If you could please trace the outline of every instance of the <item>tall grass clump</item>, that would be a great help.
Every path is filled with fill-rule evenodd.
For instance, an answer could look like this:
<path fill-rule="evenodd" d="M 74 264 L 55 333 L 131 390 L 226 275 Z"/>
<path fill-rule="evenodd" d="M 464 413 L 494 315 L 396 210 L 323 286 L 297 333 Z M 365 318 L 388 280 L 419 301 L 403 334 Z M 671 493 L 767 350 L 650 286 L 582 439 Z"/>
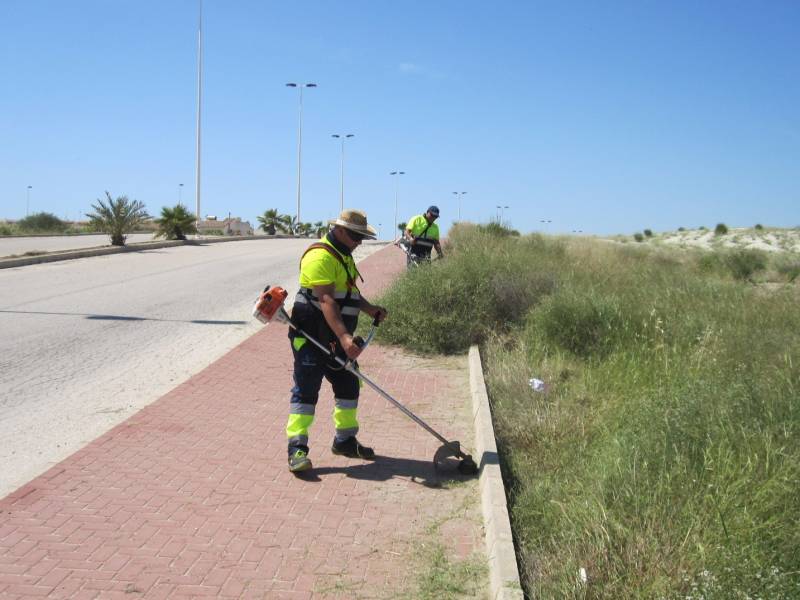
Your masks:
<path fill-rule="evenodd" d="M 415 351 L 449 353 L 466 352 L 470 344 L 482 342 L 490 331 L 508 331 L 512 326 L 523 322 L 530 306 L 552 291 L 556 280 L 550 264 L 565 252 L 563 244 L 537 235 L 518 237 L 501 227 L 481 228 L 471 225 L 459 225 L 450 230 L 447 258 L 412 270 L 399 280 L 381 300 L 393 315 L 381 328 L 381 337 L 391 342 L 405 345 Z M 528 259 L 530 253 L 538 256 L 538 262 L 531 264 Z"/>

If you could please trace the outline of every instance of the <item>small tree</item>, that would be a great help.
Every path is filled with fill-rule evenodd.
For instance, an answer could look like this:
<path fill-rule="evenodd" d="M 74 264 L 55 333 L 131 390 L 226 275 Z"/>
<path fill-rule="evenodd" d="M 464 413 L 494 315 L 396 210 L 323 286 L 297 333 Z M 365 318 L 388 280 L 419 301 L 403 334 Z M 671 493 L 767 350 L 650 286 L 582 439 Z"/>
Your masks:
<path fill-rule="evenodd" d="M 715 228 L 715 235 L 719 236 L 720 235 L 724 235 L 728 233 L 728 229 L 727 226 L 723 223 L 718 223 Z"/>
<path fill-rule="evenodd" d="M 761 231 L 764 229 L 762 224 L 759 223 L 755 225 L 755 230 L 760 231 Z"/>
<path fill-rule="evenodd" d="M 653 234 L 652 230 L 648 229 L 644 229 L 643 234 L 644 232 L 644 236 L 649 238 L 653 236 Z"/>
<path fill-rule="evenodd" d="M 96 204 L 92 204 L 93 213 L 87 213 L 91 226 L 97 230 L 105 232 L 110 236 L 112 245 L 119 246 L 125 246 L 126 234 L 150 219 L 143 202 L 136 200 L 129 200 L 126 195 L 113 199 L 108 191 L 105 191 L 107 203 L 102 200 L 98 199 Z"/>
<path fill-rule="evenodd" d="M 402 233 L 405 232 L 406 227 L 407 223 L 405 222 L 400 222 L 402 223 L 398 223 L 397 226 L 398 230 Z"/>
<path fill-rule="evenodd" d="M 171 208 L 169 207 L 163 207 L 161 211 L 161 218 L 154 220 L 158 227 L 155 233 L 155 237 L 164 237 L 169 240 L 186 240 L 186 234 L 197 233 L 196 222 L 196 216 L 187 210 L 181 203 Z"/>
<path fill-rule="evenodd" d="M 633 237 L 634 237 L 635 241 L 639 242 L 643 242 L 644 238 L 643 234 L 638 232 L 636 233 L 635 233 Z"/>

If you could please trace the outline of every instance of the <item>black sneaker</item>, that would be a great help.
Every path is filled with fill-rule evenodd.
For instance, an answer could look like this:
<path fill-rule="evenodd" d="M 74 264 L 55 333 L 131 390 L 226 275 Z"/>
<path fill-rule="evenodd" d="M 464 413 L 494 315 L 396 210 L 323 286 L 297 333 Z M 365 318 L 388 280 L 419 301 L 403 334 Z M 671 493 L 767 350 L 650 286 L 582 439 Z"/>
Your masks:
<path fill-rule="evenodd" d="M 302 450 L 296 450 L 289 456 L 288 463 L 290 472 L 295 473 L 305 471 L 312 468 L 312 462 L 308 457 L 306 452 Z"/>
<path fill-rule="evenodd" d="M 333 454 L 346 456 L 350 458 L 359 458 L 368 460 L 372 460 L 375 458 L 375 454 L 372 448 L 365 447 L 359 443 L 355 437 L 351 437 L 342 442 L 334 441 L 331 449 Z"/>

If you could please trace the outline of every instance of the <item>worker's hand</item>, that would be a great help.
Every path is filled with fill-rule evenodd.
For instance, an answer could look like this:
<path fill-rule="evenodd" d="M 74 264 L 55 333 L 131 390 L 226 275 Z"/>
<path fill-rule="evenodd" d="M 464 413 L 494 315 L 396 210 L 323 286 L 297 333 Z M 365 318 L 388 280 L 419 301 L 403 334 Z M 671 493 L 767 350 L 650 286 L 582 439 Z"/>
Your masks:
<path fill-rule="evenodd" d="M 379 306 L 372 305 L 365 311 L 368 314 L 379 323 L 383 322 L 383 320 L 387 317 L 388 313 L 387 309 L 383 307 Z"/>
<path fill-rule="evenodd" d="M 359 356 L 362 350 L 355 342 L 353 336 L 350 334 L 343 334 L 339 339 L 342 348 L 346 355 L 349 359 L 354 360 Z"/>

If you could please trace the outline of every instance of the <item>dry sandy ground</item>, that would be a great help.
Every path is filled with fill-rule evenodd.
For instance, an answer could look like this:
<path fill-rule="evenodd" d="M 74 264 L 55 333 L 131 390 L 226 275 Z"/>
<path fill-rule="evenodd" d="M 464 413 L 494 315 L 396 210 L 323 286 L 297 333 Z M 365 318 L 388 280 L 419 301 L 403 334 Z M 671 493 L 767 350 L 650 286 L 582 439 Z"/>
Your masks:
<path fill-rule="evenodd" d="M 768 252 L 800 252 L 800 229 L 778 229 L 766 228 L 762 230 L 757 230 L 753 228 L 730 228 L 727 234 L 717 236 L 712 230 L 690 230 L 658 234 L 651 238 L 645 238 L 649 243 L 692 248 L 699 248 L 709 250 L 719 248 L 741 248 L 762 250 Z"/>

